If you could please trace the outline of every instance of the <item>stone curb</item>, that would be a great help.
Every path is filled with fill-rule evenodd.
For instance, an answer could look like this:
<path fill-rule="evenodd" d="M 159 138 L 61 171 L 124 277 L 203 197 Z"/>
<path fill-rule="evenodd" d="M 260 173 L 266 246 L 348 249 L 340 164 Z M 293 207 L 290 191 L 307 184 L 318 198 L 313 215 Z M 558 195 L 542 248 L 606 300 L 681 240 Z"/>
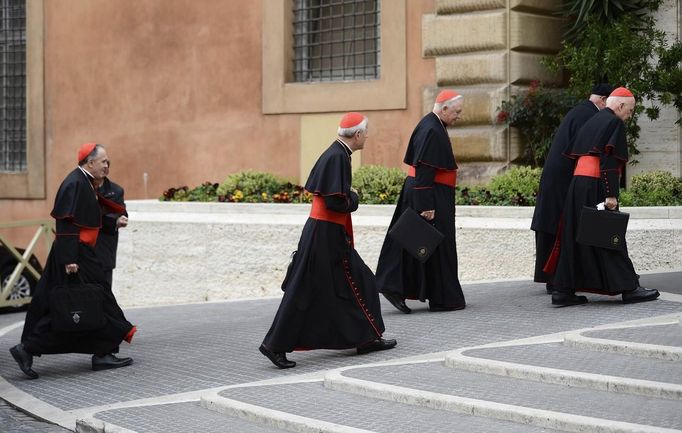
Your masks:
<path fill-rule="evenodd" d="M 682 361 L 682 348 L 678 347 L 657 345 L 606 339 L 585 336 L 581 334 L 574 334 L 565 336 L 565 344 L 569 346 L 599 351 L 619 354 L 623 354 L 669 361 Z M 679 330 L 682 332 L 682 325 Z"/>
<path fill-rule="evenodd" d="M 137 433 L 137 432 L 109 423 L 93 418 L 85 418 L 83 419 L 78 419 L 76 422 L 76 432 L 79 433 Z"/>
<path fill-rule="evenodd" d="M 413 389 L 398 386 L 376 383 L 354 378 L 343 376 L 341 369 L 329 373 L 325 378 L 325 387 L 335 390 L 347 392 L 367 397 L 380 399 L 439 410 L 445 410 L 477 416 L 491 418 L 523 424 L 572 432 L 611 433 L 679 433 L 679 430 L 602 419 L 578 415 L 491 402 Z"/>
<path fill-rule="evenodd" d="M 450 368 L 485 374 L 490 374 L 544 383 L 564 385 L 620 393 L 675 400 L 682 400 L 682 385 L 612 376 L 528 365 L 466 356 L 462 353 L 473 348 L 465 348 L 447 354 L 445 358 L 445 365 Z"/>
<path fill-rule="evenodd" d="M 298 433 L 374 433 L 370 431 L 327 422 L 262 407 L 238 401 L 221 396 L 217 391 L 201 397 L 200 402 L 201 406 L 207 409 L 231 416 L 238 417 L 245 420 L 270 427 Z"/>

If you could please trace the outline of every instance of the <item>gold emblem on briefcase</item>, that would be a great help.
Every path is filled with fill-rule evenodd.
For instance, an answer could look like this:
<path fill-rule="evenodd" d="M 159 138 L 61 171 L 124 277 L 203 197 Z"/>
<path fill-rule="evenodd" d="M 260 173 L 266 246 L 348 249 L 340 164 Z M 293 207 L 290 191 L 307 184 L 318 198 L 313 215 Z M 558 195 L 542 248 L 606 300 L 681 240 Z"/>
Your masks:
<path fill-rule="evenodd" d="M 72 317 L 73 322 L 76 324 L 78 324 L 80 322 L 80 318 L 79 311 L 75 311 Z"/>
<path fill-rule="evenodd" d="M 420 257 L 424 257 L 427 255 L 428 251 L 427 247 L 423 246 L 417 249 L 417 255 Z"/>
<path fill-rule="evenodd" d="M 620 244 L 620 239 L 618 235 L 613 235 L 611 239 L 611 241 L 612 245 L 617 246 Z"/>

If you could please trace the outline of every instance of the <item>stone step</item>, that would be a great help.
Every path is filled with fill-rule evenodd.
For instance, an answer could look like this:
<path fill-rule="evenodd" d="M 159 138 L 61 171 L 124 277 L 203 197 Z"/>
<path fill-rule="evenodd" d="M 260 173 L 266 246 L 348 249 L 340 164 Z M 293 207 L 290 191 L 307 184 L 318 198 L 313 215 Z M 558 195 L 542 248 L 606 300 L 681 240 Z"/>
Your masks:
<path fill-rule="evenodd" d="M 454 431 L 472 433 L 512 433 L 535 433 L 552 431 L 546 428 L 475 416 L 468 414 L 452 412 L 446 412 L 424 407 L 411 407 L 398 402 L 371 398 L 332 390 L 325 387 L 321 381 L 304 383 L 234 388 L 202 397 L 202 406 L 233 416 L 238 416 L 268 425 L 274 425 L 290 431 L 305 432 L 361 433 L 366 432 L 394 433 L 398 432 L 431 433 L 450 433 Z"/>
<path fill-rule="evenodd" d="M 549 343 L 460 350 L 446 354 L 445 365 L 452 368 L 488 374 L 493 374 L 548 383 L 590 388 L 600 390 L 679 400 L 682 400 L 682 363 L 673 361 L 654 359 L 646 359 L 625 354 L 607 353 L 559 343 Z"/>
<path fill-rule="evenodd" d="M 583 347 L 588 349 L 639 356 L 664 360 L 682 362 L 682 323 L 653 325 L 590 331 L 566 336 L 565 343 L 577 347 Z"/>
<path fill-rule="evenodd" d="M 441 363 L 424 363 L 348 369 L 329 373 L 324 380 L 328 388 L 376 398 L 402 402 L 418 406 L 469 413 L 504 420 L 527 423 L 538 427 L 580 432 L 679 432 L 682 427 L 682 401 L 607 392 L 478 373 L 448 368 Z"/>
<path fill-rule="evenodd" d="M 218 433 L 282 433 L 280 429 L 250 422 L 238 417 L 226 417 L 218 413 L 207 410 L 196 402 L 189 402 L 132 407 L 105 411 L 97 413 L 94 418 L 79 420 L 76 427 L 78 432 L 110 432 L 167 433 L 205 432 Z"/>

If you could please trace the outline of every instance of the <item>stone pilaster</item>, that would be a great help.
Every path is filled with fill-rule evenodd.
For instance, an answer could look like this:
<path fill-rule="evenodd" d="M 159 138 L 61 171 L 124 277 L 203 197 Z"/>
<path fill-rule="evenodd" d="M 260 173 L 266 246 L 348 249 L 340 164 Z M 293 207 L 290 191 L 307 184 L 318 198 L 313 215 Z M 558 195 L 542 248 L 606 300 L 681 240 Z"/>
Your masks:
<path fill-rule="evenodd" d="M 517 133 L 495 123 L 496 112 L 502 100 L 509 98 L 510 93 L 527 86 L 533 79 L 552 84 L 561 82 L 561 77 L 548 71 L 540 62 L 541 57 L 557 52 L 560 47 L 562 23 L 553 13 L 561 5 L 561 0 L 436 0 L 435 13 L 423 16 L 422 43 L 423 56 L 436 57 L 436 81 L 432 87 L 423 90 L 423 111 L 427 112 L 431 110 L 435 95 L 441 87 L 453 87 L 466 97 L 465 113 L 459 125 L 451 130 L 451 141 L 460 166 L 459 181 L 469 184 L 486 181 L 519 157 L 522 149 Z"/>

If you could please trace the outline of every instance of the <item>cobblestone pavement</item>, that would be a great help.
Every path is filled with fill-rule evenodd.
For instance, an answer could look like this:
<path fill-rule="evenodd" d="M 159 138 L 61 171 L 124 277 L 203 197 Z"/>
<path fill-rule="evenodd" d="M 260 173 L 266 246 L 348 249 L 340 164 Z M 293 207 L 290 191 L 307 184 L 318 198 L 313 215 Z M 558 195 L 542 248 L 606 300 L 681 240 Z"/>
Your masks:
<path fill-rule="evenodd" d="M 151 418 L 160 421 L 129 425 L 142 431 L 183 432 L 180 414 L 187 413 L 190 420 L 203 412 L 197 405 L 178 400 L 176 405 L 141 409 L 142 404 L 174 403 L 158 400 L 219 387 L 318 372 L 335 368 L 422 355 L 495 342 L 505 341 L 657 316 L 682 313 L 682 303 L 669 300 L 623 305 L 618 298 L 589 295 L 590 303 L 584 306 L 569 308 L 552 308 L 543 285 L 524 281 L 471 284 L 464 287 L 468 308 L 459 312 L 429 313 L 423 303 L 407 301 L 414 311 L 410 316 L 399 313 L 381 298 L 387 337 L 399 340 L 397 349 L 357 357 L 353 350 L 296 352 L 290 356 L 299 366 L 289 370 L 278 370 L 256 350 L 270 325 L 279 303 L 279 299 L 268 299 L 129 309 L 125 314 L 140 329 L 131 346 L 123 344 L 121 354 L 136 359 L 132 367 L 100 372 L 90 371 L 90 356 L 76 354 L 43 356 L 34 360 L 34 367 L 42 376 L 37 380 L 26 380 L 7 350 L 19 341 L 21 327 L 0 335 L 0 376 L 11 386 L 49 405 L 57 412 L 82 415 L 90 411 L 99 412 L 112 423 Z M 228 431 L 220 426 L 220 419 L 211 414 L 201 419 L 207 426 L 203 431 Z M 24 319 L 22 313 L 0 316 L 0 329 Z M 665 282 L 672 287 L 678 287 L 682 273 L 673 273 Z M 131 405 L 136 407 L 114 410 L 105 405 Z M 191 400 L 197 401 L 199 396 L 192 394 Z"/>
<path fill-rule="evenodd" d="M 5 433 L 67 433 L 68 430 L 47 422 L 39 421 L 32 417 L 8 405 L 2 400 L 0 400 L 0 432 Z"/>

